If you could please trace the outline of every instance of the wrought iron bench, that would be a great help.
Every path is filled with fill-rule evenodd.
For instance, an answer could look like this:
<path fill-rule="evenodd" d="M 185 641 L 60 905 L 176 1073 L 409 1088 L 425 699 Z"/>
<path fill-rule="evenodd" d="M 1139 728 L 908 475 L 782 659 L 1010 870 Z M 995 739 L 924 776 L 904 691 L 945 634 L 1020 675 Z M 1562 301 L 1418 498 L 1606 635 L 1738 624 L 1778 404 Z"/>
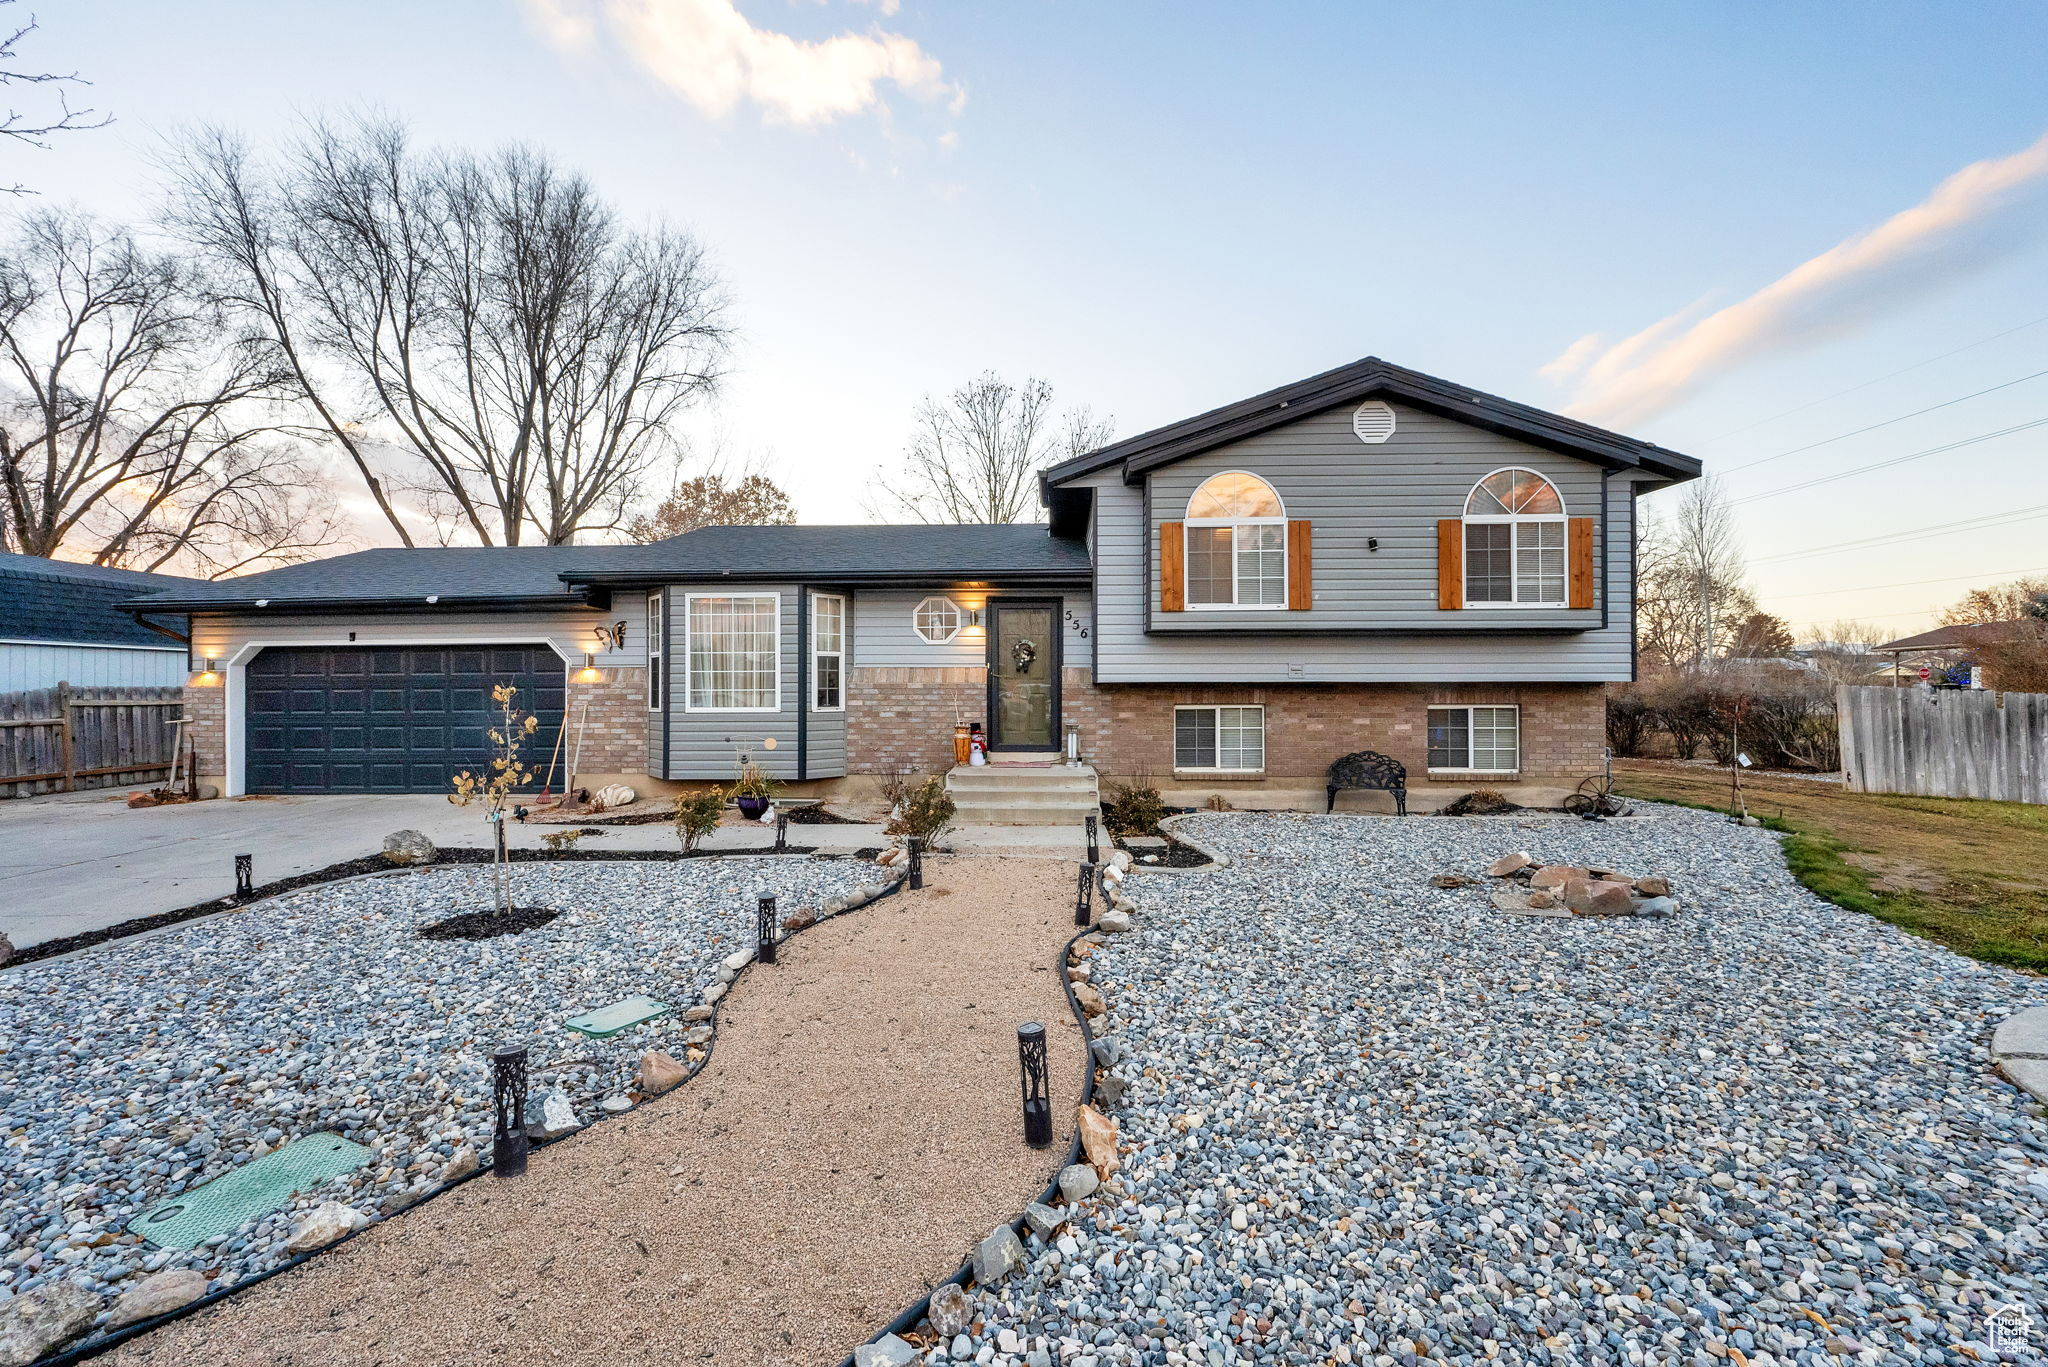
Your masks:
<path fill-rule="evenodd" d="M 1375 751 L 1360 751 L 1344 757 L 1330 765 L 1327 776 L 1327 811 L 1333 811 L 1335 799 L 1339 791 L 1347 789 L 1365 789 L 1387 791 L 1393 795 L 1398 815 L 1406 816 L 1406 771 L 1404 765 L 1388 756 Z"/>

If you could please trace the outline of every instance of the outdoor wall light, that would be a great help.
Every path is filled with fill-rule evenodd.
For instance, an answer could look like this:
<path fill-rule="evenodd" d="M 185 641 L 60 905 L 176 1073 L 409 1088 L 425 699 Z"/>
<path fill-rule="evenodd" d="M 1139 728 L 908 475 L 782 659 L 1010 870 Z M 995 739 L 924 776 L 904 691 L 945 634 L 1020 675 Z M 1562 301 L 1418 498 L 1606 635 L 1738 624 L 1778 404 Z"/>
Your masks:
<path fill-rule="evenodd" d="M 600 681 L 601 676 L 594 664 L 594 655 L 586 652 L 583 656 L 583 664 L 576 677 L 578 682 L 585 683 L 595 683 Z"/>
<path fill-rule="evenodd" d="M 212 685 L 219 682 L 219 675 L 217 669 L 217 660 L 213 657 L 208 657 L 201 660 L 202 668 L 197 675 L 194 682 L 201 685 Z"/>

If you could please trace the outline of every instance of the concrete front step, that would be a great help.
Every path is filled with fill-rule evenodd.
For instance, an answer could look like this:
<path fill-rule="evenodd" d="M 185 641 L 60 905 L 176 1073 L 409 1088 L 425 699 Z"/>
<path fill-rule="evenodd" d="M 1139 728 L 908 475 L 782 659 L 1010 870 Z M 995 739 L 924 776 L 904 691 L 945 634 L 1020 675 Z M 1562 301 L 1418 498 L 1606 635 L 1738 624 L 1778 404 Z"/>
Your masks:
<path fill-rule="evenodd" d="M 1098 789 L 1094 773 L 1053 770 L 990 774 L 985 768 L 967 771 L 955 771 L 948 776 L 947 785 L 953 791 L 994 792 L 1051 791 L 1093 793 Z"/>
<path fill-rule="evenodd" d="M 1097 810 L 1091 807 L 1062 808 L 1023 806 L 1014 804 L 961 806 L 956 805 L 956 822 L 964 824 L 998 826 L 1082 827 L 1088 814 Z"/>
<path fill-rule="evenodd" d="M 1078 825 L 1100 808 L 1095 771 L 1085 766 L 1012 767 L 990 766 L 956 766 L 947 774 L 947 788 L 956 805 L 956 820 L 962 824 L 1052 826 Z"/>

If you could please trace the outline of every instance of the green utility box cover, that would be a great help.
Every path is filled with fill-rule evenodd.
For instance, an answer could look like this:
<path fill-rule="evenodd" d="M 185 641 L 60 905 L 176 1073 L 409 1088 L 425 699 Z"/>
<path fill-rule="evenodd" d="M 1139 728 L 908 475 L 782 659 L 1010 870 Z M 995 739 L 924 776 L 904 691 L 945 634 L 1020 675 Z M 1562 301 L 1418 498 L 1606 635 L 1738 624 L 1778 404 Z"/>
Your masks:
<path fill-rule="evenodd" d="M 292 1197 L 370 1162 L 372 1150 L 330 1133 L 317 1133 L 297 1140 L 240 1167 L 146 1209 L 125 1226 L 159 1248 L 189 1249 L 239 1228 L 248 1221 L 284 1206 Z"/>
<path fill-rule="evenodd" d="M 591 1038 L 606 1038 L 639 1023 L 669 1013 L 672 1008 L 667 1004 L 643 995 L 634 995 L 570 1019 L 566 1023 L 568 1028 Z"/>

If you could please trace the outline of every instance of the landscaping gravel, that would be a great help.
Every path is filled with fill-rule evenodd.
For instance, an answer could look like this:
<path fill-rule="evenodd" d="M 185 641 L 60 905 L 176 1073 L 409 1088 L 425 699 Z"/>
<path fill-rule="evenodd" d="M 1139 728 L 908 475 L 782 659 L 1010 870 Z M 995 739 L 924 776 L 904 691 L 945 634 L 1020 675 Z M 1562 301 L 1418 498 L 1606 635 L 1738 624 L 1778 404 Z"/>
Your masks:
<path fill-rule="evenodd" d="M 482 940 L 422 940 L 417 927 L 494 903 L 489 869 L 434 869 L 310 888 L 152 938 L 0 973 L 0 1289 L 17 1294 L 60 1279 L 113 1295 L 145 1271 L 189 1266 L 223 1287 L 279 1263 L 298 1218 L 324 1200 L 341 1200 L 371 1215 L 435 1184 L 465 1145 L 488 1158 L 492 1120 L 488 1053 L 499 1044 L 530 1044 L 533 1095 L 560 1088 L 584 1124 L 626 1097 L 643 1050 L 662 1049 L 680 1059 L 709 1032 L 682 1014 L 732 971 L 721 961 L 754 945 L 756 895 L 774 892 L 784 914 L 852 895 L 879 875 L 869 864 L 796 858 L 732 858 L 683 862 L 526 864 L 516 871 L 515 900 L 564 913 L 529 932 Z M 296 1138 L 329 1130 L 374 1149 L 375 1161 L 196 1251 L 154 1251 L 122 1227 L 143 1209 Z M 676 1011 L 601 1041 L 564 1030 L 565 1019 L 636 993 L 655 997 Z"/>
<path fill-rule="evenodd" d="M 1187 1363 L 1780 1363 L 1995 1362 L 1990 1311 L 2019 1303 L 2032 1314 L 2033 1345 L 2002 1360 L 2041 1361 L 2048 1137 L 2039 1109 L 1986 1065 L 1990 1027 L 2048 994 L 2040 978 L 1980 964 L 1811 896 L 1789 877 L 1774 836 L 1706 813 L 1651 807 L 1649 818 L 1622 821 L 1201 815 L 1186 827 L 1235 861 L 1220 872 L 1132 877 L 1138 932 L 1110 938 L 1090 962 L 1111 1009 L 1094 1024 L 1122 1049 L 1124 1169 L 1048 1239 L 1032 1236 L 1027 1269 L 976 1294 L 977 1331 L 932 1355 L 1004 1363 Z M 1680 909 L 1668 920 L 1526 917 L 1494 910 L 1489 880 L 1438 891 L 1433 874 L 1479 874 L 1494 857 L 1519 848 L 1544 861 L 1668 876 Z"/>

